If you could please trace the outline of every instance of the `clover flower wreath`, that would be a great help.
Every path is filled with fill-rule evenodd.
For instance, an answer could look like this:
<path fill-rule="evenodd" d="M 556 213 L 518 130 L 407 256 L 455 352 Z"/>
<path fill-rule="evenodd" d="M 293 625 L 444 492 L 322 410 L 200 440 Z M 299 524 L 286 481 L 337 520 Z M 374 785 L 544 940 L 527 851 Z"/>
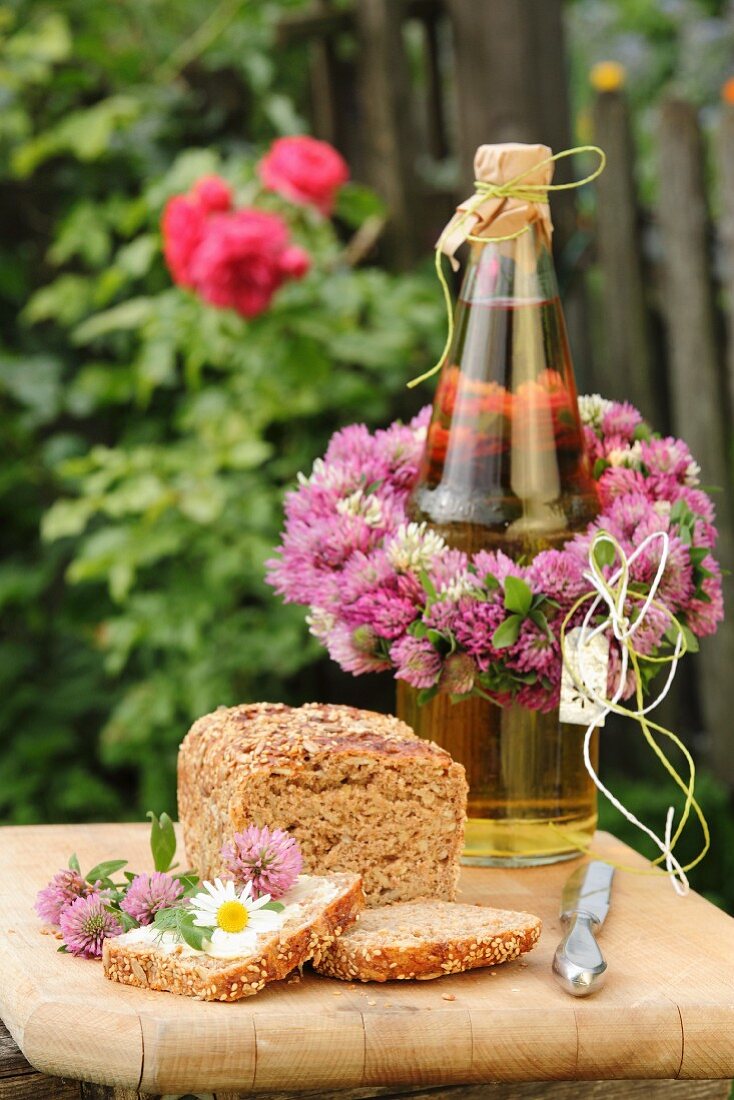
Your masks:
<path fill-rule="evenodd" d="M 334 434 L 325 455 L 286 497 L 284 535 L 276 557 L 268 563 L 268 580 L 286 601 L 307 606 L 309 629 L 343 669 L 356 675 L 387 670 L 421 691 L 421 702 L 440 691 L 456 697 L 477 694 L 502 705 L 515 702 L 534 710 L 549 711 L 558 706 L 561 680 L 561 625 L 578 600 L 590 590 L 584 575 L 595 534 L 602 529 L 612 534 L 628 555 L 652 532 L 663 531 L 669 535 L 668 557 L 655 602 L 635 636 L 644 689 L 661 666 L 643 658 L 667 655 L 676 637 L 674 618 L 684 631 L 687 651 L 697 648 L 696 638 L 714 633 L 723 616 L 721 569 L 713 554 L 717 538 L 713 502 L 699 484 L 699 468 L 683 440 L 655 435 L 634 406 L 591 396 L 578 399 L 584 435 L 601 502 L 601 515 L 560 550 L 546 550 L 522 565 L 496 550 L 467 555 L 448 546 L 433 530 L 410 521 L 405 507 L 416 479 L 431 415 L 427 406 L 408 424 L 397 422 L 372 434 L 364 425 L 352 425 Z M 653 540 L 632 566 L 631 592 L 646 594 L 658 568 L 661 540 Z M 619 647 L 610 632 L 609 691 L 617 688 L 621 664 Z M 622 698 L 635 692 L 635 674 L 629 670 Z M 606 577 L 614 570 L 612 561 L 602 563 Z M 635 616 L 637 603 L 632 599 L 627 614 Z"/>

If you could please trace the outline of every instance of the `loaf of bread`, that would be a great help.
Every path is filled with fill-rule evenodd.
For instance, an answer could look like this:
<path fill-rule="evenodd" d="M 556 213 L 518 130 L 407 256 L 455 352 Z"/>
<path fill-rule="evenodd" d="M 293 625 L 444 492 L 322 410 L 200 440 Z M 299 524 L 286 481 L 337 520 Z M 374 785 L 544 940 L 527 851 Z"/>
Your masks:
<path fill-rule="evenodd" d="M 282 979 L 295 968 L 310 960 L 318 960 L 325 949 L 355 921 L 364 904 L 360 878 L 352 873 L 326 876 L 302 876 L 281 901 L 286 905 L 285 922 L 279 931 L 258 935 L 256 947 L 246 956 L 222 958 L 191 949 L 185 944 L 172 942 L 169 934 L 160 935 L 153 926 L 145 926 L 106 940 L 103 947 L 103 967 L 106 978 L 123 984 L 184 995 L 203 1000 L 234 1001 L 253 995 L 270 982 Z"/>
<path fill-rule="evenodd" d="M 318 874 L 350 870 L 362 875 L 368 906 L 425 896 L 452 901 L 456 893 L 467 793 L 464 769 L 443 749 L 419 738 L 399 719 L 348 707 L 314 704 L 293 708 L 278 704 L 254 704 L 220 709 L 196 721 L 180 748 L 178 767 L 178 809 L 183 828 L 187 861 L 206 879 L 222 873 L 221 846 L 251 823 L 286 829 L 299 841 L 306 872 Z"/>
<path fill-rule="evenodd" d="M 364 912 L 359 921 L 325 951 L 315 966 L 320 973 L 347 981 L 379 981 L 410 979 L 432 979 L 479 967 L 492 966 L 515 958 L 531 949 L 540 935 L 541 921 L 528 913 L 500 910 L 482 906 L 424 900 L 394 904 Z"/>

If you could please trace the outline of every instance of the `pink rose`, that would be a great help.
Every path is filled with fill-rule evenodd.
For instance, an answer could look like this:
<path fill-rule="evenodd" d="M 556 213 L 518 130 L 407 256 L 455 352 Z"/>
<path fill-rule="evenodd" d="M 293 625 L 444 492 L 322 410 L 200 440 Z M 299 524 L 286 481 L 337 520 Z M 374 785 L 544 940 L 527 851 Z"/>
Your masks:
<path fill-rule="evenodd" d="M 349 169 L 344 159 L 331 145 L 308 136 L 294 136 L 277 139 L 259 165 L 260 178 L 265 187 L 298 204 L 313 206 L 326 216 L 332 214 L 336 193 L 349 177 Z"/>
<path fill-rule="evenodd" d="M 304 250 L 290 243 L 287 225 L 279 216 L 253 209 L 233 210 L 231 186 L 218 176 L 208 176 L 199 180 L 188 194 L 172 198 L 165 208 L 162 221 L 164 254 L 173 278 L 178 285 L 194 290 L 207 302 L 220 308 L 232 308 L 245 317 L 254 317 L 268 307 L 275 292 L 286 280 L 302 278 L 310 268 L 310 257 Z"/>
<path fill-rule="evenodd" d="M 212 175 L 201 179 L 196 183 L 189 194 L 176 196 L 167 202 L 162 219 L 162 229 L 165 258 L 174 281 L 181 286 L 192 288 L 193 284 L 190 271 L 193 256 L 203 238 L 208 215 L 229 210 L 232 204 L 232 192 L 230 186 L 220 177 Z"/>
<path fill-rule="evenodd" d="M 305 250 L 297 246 L 290 246 L 281 254 L 280 261 L 281 268 L 288 277 L 297 280 L 305 276 L 310 268 L 310 256 Z"/>
<path fill-rule="evenodd" d="M 304 275 L 308 269 L 309 259 L 305 252 L 289 244 L 287 225 L 277 215 L 249 208 L 230 213 L 214 214 L 207 220 L 204 236 L 193 254 L 190 270 L 192 284 L 205 301 L 220 308 L 231 308 L 250 319 L 267 309 L 274 294 L 286 280 Z"/>
<path fill-rule="evenodd" d="M 201 178 L 194 186 L 192 190 L 192 195 L 204 209 L 207 213 L 226 212 L 232 208 L 232 190 L 229 184 L 220 177 L 213 175 Z"/>
<path fill-rule="evenodd" d="M 193 287 L 190 270 L 192 259 L 203 237 L 206 220 L 206 215 L 200 203 L 187 195 L 173 197 L 167 204 L 164 211 L 162 221 L 163 249 L 166 262 L 175 283 L 184 287 Z"/>

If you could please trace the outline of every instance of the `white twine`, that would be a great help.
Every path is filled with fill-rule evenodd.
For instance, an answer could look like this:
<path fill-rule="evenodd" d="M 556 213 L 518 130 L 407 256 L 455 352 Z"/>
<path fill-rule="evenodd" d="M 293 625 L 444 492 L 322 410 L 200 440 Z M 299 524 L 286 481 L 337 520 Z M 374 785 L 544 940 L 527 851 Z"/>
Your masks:
<path fill-rule="evenodd" d="M 595 537 L 589 552 L 590 570 L 583 574 L 597 593 L 587 610 L 577 640 L 578 677 L 585 693 L 600 709 L 592 719 L 585 733 L 583 752 L 586 769 L 596 786 L 626 819 L 651 838 L 664 856 L 666 869 L 677 895 L 684 896 L 689 892 L 688 877 L 671 849 L 675 807 L 671 806 L 667 810 L 665 833 L 662 839 L 650 828 L 638 819 L 601 781 L 590 759 L 590 743 L 594 731 L 619 702 L 625 686 L 629 661 L 627 642 L 641 626 L 653 602 L 664 572 L 669 553 L 669 537 L 664 531 L 650 533 L 628 557 L 611 536 L 602 531 Z M 619 682 L 611 698 L 597 692 L 585 667 L 586 648 L 596 636 L 611 628 L 616 640 L 620 643 L 621 659 Z M 656 576 L 634 622 L 630 623 L 624 612 L 630 577 L 630 566 L 654 540 L 661 540 L 662 550 Z M 666 682 L 661 691 L 643 708 L 629 711 L 630 717 L 639 719 L 654 710 L 668 694 L 674 678 L 683 643 L 683 637 L 680 631 L 676 641 Z M 622 564 L 606 582 L 595 558 L 595 548 L 603 542 L 611 543 Z M 590 631 L 590 623 L 601 604 L 606 604 L 608 617 Z"/>

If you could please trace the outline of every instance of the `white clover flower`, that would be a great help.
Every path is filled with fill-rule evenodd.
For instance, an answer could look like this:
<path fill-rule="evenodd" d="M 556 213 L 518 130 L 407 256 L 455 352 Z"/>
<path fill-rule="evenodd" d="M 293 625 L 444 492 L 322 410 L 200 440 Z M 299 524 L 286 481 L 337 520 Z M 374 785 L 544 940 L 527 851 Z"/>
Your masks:
<path fill-rule="evenodd" d="M 306 617 L 306 622 L 309 628 L 309 632 L 321 642 L 324 643 L 326 638 L 334 628 L 336 623 L 335 616 L 326 610 L 316 607 L 312 607 L 309 614 Z"/>
<path fill-rule="evenodd" d="M 365 495 L 362 489 L 357 490 L 336 503 L 337 512 L 341 515 L 361 516 L 367 525 L 373 527 L 379 526 L 383 520 L 383 513 L 381 501 L 374 495 Z"/>
<path fill-rule="evenodd" d="M 445 597 L 449 600 L 456 601 L 477 591 L 478 585 L 477 577 L 467 572 L 463 572 L 452 577 L 450 581 L 445 582 L 439 586 L 438 590 L 440 595 Z"/>
<path fill-rule="evenodd" d="M 436 558 L 446 551 L 447 545 L 439 535 L 428 529 L 426 523 L 410 523 L 399 527 L 395 537 L 387 549 L 387 557 L 389 562 L 396 571 L 404 573 L 430 570 Z"/>
<path fill-rule="evenodd" d="M 691 487 L 697 487 L 700 483 L 700 466 L 695 460 L 691 459 L 687 466 L 685 475 L 684 476 L 684 485 Z"/>
<path fill-rule="evenodd" d="M 642 446 L 640 441 L 637 441 L 629 447 L 612 449 L 606 455 L 606 461 L 613 467 L 624 467 L 635 470 L 640 470 L 642 465 Z"/>
<path fill-rule="evenodd" d="M 297 483 L 302 487 L 309 485 L 318 484 L 326 488 L 340 488 L 344 481 L 344 471 L 337 465 L 329 465 L 321 458 L 317 458 L 314 462 L 311 473 L 308 477 L 302 472 L 297 473 Z"/>
<path fill-rule="evenodd" d="M 613 403 L 609 400 L 603 398 L 598 394 L 578 396 L 578 404 L 581 422 L 595 429 L 600 429 L 604 415 L 611 409 Z"/>

